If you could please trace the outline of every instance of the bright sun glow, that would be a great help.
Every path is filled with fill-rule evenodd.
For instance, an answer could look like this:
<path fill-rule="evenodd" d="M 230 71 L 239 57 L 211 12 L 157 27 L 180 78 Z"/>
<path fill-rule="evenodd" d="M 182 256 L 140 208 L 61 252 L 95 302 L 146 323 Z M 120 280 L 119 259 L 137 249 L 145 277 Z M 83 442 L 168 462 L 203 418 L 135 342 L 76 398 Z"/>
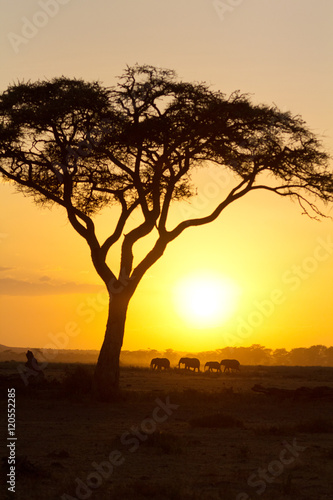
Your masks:
<path fill-rule="evenodd" d="M 176 288 L 175 298 L 177 311 L 186 322 L 198 328 L 218 326 L 226 322 L 236 309 L 239 295 L 239 289 L 235 283 L 228 279 L 211 273 L 203 273 L 189 276 L 181 280 Z"/>

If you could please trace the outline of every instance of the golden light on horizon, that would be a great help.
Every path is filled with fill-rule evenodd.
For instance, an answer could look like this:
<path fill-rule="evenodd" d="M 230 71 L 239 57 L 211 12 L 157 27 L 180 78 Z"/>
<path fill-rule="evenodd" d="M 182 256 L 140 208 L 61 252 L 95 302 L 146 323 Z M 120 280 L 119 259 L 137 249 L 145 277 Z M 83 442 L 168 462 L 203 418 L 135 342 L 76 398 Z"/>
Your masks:
<path fill-rule="evenodd" d="M 218 326 L 226 322 L 236 310 L 240 293 L 240 288 L 230 279 L 214 273 L 210 271 L 202 271 L 197 273 L 188 275 L 182 278 L 175 288 L 174 298 L 176 310 L 189 326 L 199 329 Z"/>

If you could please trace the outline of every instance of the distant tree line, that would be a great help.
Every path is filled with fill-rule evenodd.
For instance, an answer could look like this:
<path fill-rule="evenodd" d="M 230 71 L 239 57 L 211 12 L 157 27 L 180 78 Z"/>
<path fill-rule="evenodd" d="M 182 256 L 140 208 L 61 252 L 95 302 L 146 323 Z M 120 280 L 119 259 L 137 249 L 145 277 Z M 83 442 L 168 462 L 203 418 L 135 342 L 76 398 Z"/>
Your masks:
<path fill-rule="evenodd" d="M 177 365 L 181 357 L 195 357 L 199 358 L 202 365 L 209 361 L 221 361 L 221 359 L 238 359 L 241 365 L 300 366 L 333 366 L 333 346 L 329 347 L 322 345 L 316 345 L 306 348 L 302 347 L 294 348 L 289 351 L 285 348 L 273 349 L 267 348 L 259 344 L 254 344 L 249 347 L 227 347 L 215 350 L 199 352 L 179 351 L 168 349 L 161 351 L 153 349 L 142 349 L 134 351 L 124 350 L 121 352 L 120 361 L 122 365 L 145 366 L 150 366 L 151 359 L 158 357 L 165 357 L 169 359 L 172 367 Z M 58 351 L 56 357 L 52 350 L 29 347 L 40 362 L 47 360 L 51 363 L 96 363 L 98 356 L 98 350 L 74 350 L 66 349 Z M 17 349 L 0 349 L 0 362 L 8 361 L 25 362 L 27 348 Z"/>
<path fill-rule="evenodd" d="M 249 347 L 227 347 L 215 350 L 193 353 L 182 351 L 176 351 L 172 349 L 168 349 L 164 351 L 153 350 L 155 349 L 133 351 L 123 350 L 121 354 L 121 364 L 147 366 L 153 357 L 167 357 L 170 361 L 171 365 L 176 365 L 180 357 L 188 355 L 193 355 L 199 358 L 202 364 L 208 361 L 216 360 L 219 361 L 224 358 L 234 358 L 244 365 L 266 365 L 307 366 L 333 366 L 333 346 L 329 347 L 322 345 L 316 345 L 306 348 L 302 347 L 294 348 L 289 351 L 285 348 L 273 349 L 267 348 L 259 344 L 254 344 Z"/>

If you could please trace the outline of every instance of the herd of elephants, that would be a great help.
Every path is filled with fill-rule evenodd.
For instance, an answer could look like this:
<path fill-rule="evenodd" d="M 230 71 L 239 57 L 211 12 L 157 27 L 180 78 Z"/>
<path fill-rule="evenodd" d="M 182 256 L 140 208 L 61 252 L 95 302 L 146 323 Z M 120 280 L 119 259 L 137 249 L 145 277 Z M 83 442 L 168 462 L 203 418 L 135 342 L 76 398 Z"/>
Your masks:
<path fill-rule="evenodd" d="M 204 367 L 204 371 L 208 371 L 212 372 L 216 369 L 216 372 L 221 372 L 221 366 L 224 366 L 224 372 L 230 372 L 233 370 L 240 371 L 240 364 L 238 360 L 232 359 L 224 359 L 220 362 L 216 361 L 207 361 Z M 191 371 L 191 370 L 200 372 L 200 361 L 198 358 L 182 357 L 179 361 L 177 367 L 180 368 Z M 155 358 L 151 360 L 150 368 L 154 370 L 170 369 L 170 363 L 169 359 L 165 358 Z"/>
<path fill-rule="evenodd" d="M 216 361 L 209 361 L 205 363 L 204 370 L 205 371 L 213 372 L 215 369 L 216 373 L 222 373 L 221 367 L 224 366 L 224 372 L 230 372 L 233 370 L 240 371 L 240 364 L 238 360 L 232 359 L 224 359 L 220 362 Z M 189 371 L 196 371 L 200 372 L 200 362 L 199 358 L 181 357 L 178 363 L 177 368 Z M 27 358 L 25 365 L 29 369 L 39 373 L 40 376 L 45 377 L 42 368 L 39 364 L 32 351 L 28 350 L 26 354 Z M 170 369 L 170 362 L 168 358 L 152 358 L 150 365 L 151 370 L 166 370 Z"/>

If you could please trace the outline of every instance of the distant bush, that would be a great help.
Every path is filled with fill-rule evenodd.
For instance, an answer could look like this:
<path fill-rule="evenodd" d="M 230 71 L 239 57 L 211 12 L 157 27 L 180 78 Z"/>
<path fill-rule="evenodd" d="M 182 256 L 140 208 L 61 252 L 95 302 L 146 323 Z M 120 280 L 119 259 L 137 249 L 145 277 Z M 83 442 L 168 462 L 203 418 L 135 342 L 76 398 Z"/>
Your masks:
<path fill-rule="evenodd" d="M 280 424 L 274 425 L 260 424 L 254 428 L 254 431 L 255 435 L 266 435 L 277 436 L 281 435 L 294 434 L 295 430 L 293 426 L 289 424 Z"/>
<path fill-rule="evenodd" d="M 204 416 L 196 418 L 190 420 L 189 423 L 192 427 L 219 428 L 232 428 L 234 427 L 243 428 L 244 426 L 243 422 L 236 418 L 231 415 L 222 414 L 220 413 L 213 414 Z"/>

